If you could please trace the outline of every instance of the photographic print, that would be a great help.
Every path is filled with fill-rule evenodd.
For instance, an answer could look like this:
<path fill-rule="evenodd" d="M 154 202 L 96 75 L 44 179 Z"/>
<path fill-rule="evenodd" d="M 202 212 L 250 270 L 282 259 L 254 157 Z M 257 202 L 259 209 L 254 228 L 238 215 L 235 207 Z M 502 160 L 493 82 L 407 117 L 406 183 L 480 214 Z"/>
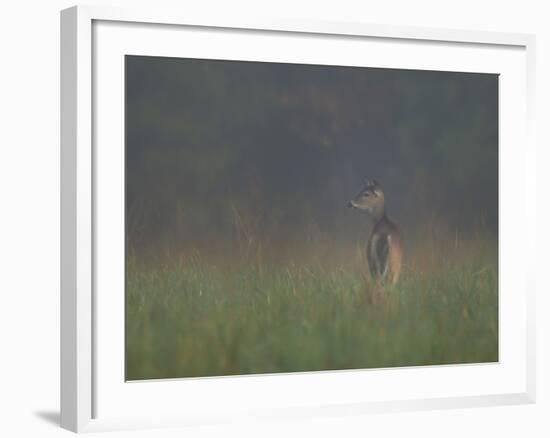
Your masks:
<path fill-rule="evenodd" d="M 126 380 L 135 380 L 498 362 L 498 75 L 474 73 L 156 57 L 125 56 L 126 285 L 125 296 Z"/>

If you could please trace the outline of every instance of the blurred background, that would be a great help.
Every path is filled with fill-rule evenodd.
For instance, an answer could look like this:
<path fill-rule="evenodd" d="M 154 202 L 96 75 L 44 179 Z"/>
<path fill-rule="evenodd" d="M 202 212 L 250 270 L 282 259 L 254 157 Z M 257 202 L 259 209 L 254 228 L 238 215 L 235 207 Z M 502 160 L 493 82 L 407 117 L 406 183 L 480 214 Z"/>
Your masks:
<path fill-rule="evenodd" d="M 376 178 L 385 190 L 388 216 L 400 225 L 407 242 L 434 230 L 460 239 L 482 232 L 485 238 L 498 235 L 498 75 L 484 74 L 268 63 L 126 56 L 126 186 L 127 236 L 130 248 L 140 254 L 156 254 L 163 249 L 197 249 L 204 253 L 227 253 L 228 248 L 245 252 L 261 242 L 273 251 L 324 239 L 349 243 L 365 238 L 369 221 L 364 214 L 346 209 L 347 201 L 361 189 L 364 178 Z"/>

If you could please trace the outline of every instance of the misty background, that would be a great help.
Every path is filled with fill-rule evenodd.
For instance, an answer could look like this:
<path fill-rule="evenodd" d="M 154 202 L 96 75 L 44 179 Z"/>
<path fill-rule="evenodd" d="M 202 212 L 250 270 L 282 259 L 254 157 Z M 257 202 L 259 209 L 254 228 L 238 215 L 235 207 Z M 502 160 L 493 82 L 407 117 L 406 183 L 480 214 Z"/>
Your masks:
<path fill-rule="evenodd" d="M 460 237 L 482 233 L 494 238 L 498 230 L 498 75 L 485 74 L 228 61 L 126 56 L 126 227 L 129 246 L 136 251 L 155 252 L 164 248 L 208 250 L 224 243 L 226 250 L 261 241 L 279 247 L 325 239 L 350 243 L 365 238 L 370 223 L 363 213 L 346 209 L 347 201 L 361 189 L 364 178 L 377 179 L 385 190 L 387 215 L 401 227 L 406 242 L 436 228 Z"/>

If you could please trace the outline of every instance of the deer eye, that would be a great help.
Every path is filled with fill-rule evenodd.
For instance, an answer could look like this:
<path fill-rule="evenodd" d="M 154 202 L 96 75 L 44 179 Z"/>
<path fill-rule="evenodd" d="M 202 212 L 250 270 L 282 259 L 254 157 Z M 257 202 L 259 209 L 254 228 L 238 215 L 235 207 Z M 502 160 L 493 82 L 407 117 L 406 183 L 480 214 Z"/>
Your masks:
<path fill-rule="evenodd" d="M 368 191 L 367 193 L 366 191 L 364 194 L 363 192 L 363 197 L 368 197 L 369 195 Z"/>

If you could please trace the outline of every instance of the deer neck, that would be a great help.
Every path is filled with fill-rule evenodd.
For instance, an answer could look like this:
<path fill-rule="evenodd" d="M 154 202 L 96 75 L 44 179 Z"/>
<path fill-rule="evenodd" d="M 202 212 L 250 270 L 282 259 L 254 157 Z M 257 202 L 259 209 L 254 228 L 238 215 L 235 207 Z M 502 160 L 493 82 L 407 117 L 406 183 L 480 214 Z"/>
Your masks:
<path fill-rule="evenodd" d="M 371 208 L 371 216 L 375 224 L 381 221 L 385 216 L 385 208 L 384 203 L 382 203 Z"/>

